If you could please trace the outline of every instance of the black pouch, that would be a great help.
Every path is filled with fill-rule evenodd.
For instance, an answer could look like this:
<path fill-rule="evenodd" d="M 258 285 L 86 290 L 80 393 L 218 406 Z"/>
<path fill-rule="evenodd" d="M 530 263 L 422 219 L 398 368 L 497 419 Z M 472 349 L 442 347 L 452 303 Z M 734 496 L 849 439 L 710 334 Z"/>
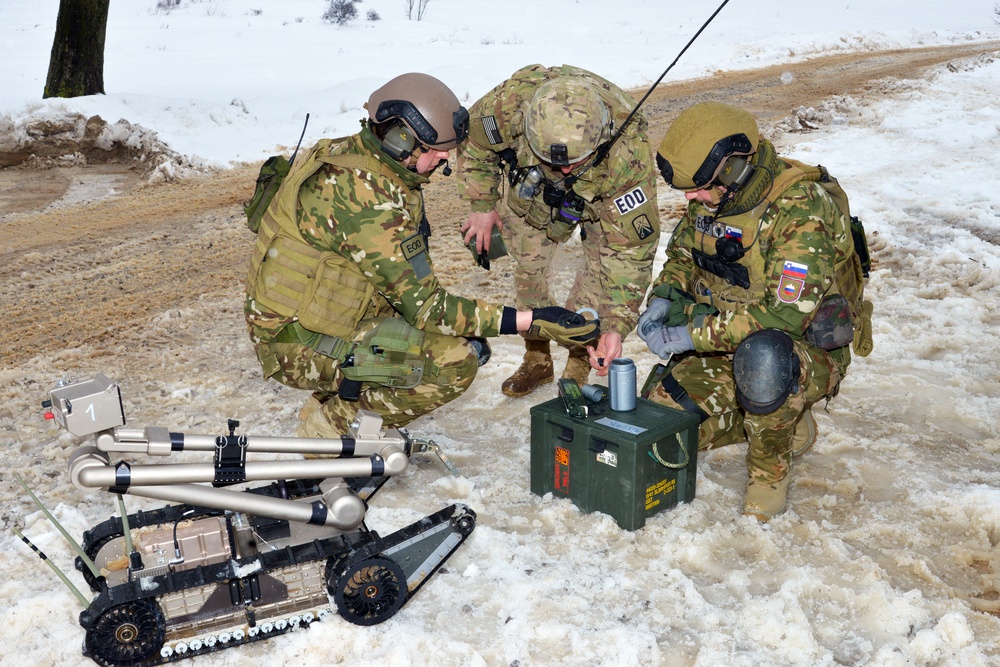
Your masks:
<path fill-rule="evenodd" d="M 866 234 L 861 220 L 855 216 L 851 216 L 850 219 L 851 232 L 855 250 L 861 264 L 863 276 L 868 279 L 871 267 L 870 253 L 867 242 Z"/>
<path fill-rule="evenodd" d="M 819 307 L 816 315 L 806 332 L 804 337 L 809 344 L 824 350 L 833 350 L 850 344 L 854 339 L 854 329 L 847 299 L 840 294 L 825 297 Z"/>
<path fill-rule="evenodd" d="M 291 163 L 283 156 L 277 155 L 268 158 L 262 165 L 257 179 L 254 193 L 251 199 L 243 203 L 243 209 L 247 219 L 247 226 L 254 234 L 258 231 L 262 217 L 282 182 L 289 172 Z"/>

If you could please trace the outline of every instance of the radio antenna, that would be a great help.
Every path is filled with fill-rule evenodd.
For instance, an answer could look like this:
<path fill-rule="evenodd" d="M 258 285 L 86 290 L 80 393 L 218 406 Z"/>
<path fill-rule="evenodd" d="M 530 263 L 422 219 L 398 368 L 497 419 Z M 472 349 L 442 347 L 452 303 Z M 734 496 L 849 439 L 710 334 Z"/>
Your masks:
<path fill-rule="evenodd" d="M 570 181 L 567 176 L 567 186 L 571 187 L 574 182 L 587 171 L 601 162 L 607 157 L 614 143 L 621 137 L 629 123 L 643 104 L 689 48 L 717 16 L 730 0 L 724 0 L 685 45 L 669 65 L 638 102 L 612 137 L 598 148 L 592 161 Z"/>

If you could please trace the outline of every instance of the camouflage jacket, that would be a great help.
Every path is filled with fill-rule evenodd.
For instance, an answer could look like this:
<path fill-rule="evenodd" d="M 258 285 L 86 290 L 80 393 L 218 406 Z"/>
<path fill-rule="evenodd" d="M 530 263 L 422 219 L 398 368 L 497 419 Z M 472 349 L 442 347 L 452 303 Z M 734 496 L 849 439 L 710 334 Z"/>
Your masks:
<path fill-rule="evenodd" d="M 366 280 L 374 287 L 375 297 L 363 316 L 397 313 L 415 328 L 435 333 L 464 336 L 498 336 L 503 305 L 451 295 L 438 282 L 420 226 L 423 215 L 422 186 L 428 179 L 385 157 L 371 131 L 365 128 L 335 149 L 338 154 L 370 155 L 388 165 L 390 176 L 327 164 L 305 181 L 298 194 L 297 226 L 304 243 L 324 252 L 331 251 L 351 260 L 349 270 L 357 280 Z M 244 307 L 251 335 L 255 343 L 269 340 L 296 317 L 266 311 L 249 293 Z"/>
<path fill-rule="evenodd" d="M 844 215 L 819 183 L 801 180 L 775 196 L 763 214 L 713 218 L 713 212 L 698 202 L 691 202 L 668 243 L 664 267 L 654 283 L 654 293 L 662 293 L 662 287 L 669 285 L 691 293 L 699 303 L 711 303 L 719 310 L 718 314 L 697 318 L 687 325 L 697 352 L 733 352 L 745 337 L 758 330 L 772 328 L 784 331 L 799 341 L 811 323 L 823 298 L 836 293 L 835 265 L 854 252 L 850 235 L 836 232 L 849 224 L 839 218 Z M 745 289 L 697 266 L 693 257 L 699 253 L 715 255 L 715 240 L 720 237 L 738 238 L 747 252 L 736 264 L 747 269 L 750 285 Z"/>
<path fill-rule="evenodd" d="M 573 191 L 585 200 L 582 223 L 600 225 L 606 244 L 601 250 L 603 294 L 594 296 L 599 304 L 603 331 L 619 331 L 623 337 L 635 326 L 639 308 L 650 280 L 652 264 L 660 233 L 656 196 L 657 175 L 654 156 L 646 135 L 647 122 L 640 111 L 631 121 L 604 161 L 585 172 L 573 186 Z M 509 148 L 514 151 L 519 169 L 539 165 L 548 180 L 558 181 L 563 175 L 547 166 L 532 152 L 524 133 L 524 112 L 538 86 L 545 81 L 562 76 L 582 76 L 595 86 L 611 114 L 614 130 L 621 125 L 635 106 L 635 101 L 617 86 L 593 73 L 571 66 L 548 68 L 533 64 L 518 71 L 475 103 L 470 110 L 470 137 L 458 150 L 458 187 L 460 195 L 469 202 L 473 212 L 487 212 L 499 207 L 506 189 L 505 205 L 514 216 L 539 229 L 546 229 L 554 215 L 540 192 L 528 201 L 519 199 L 512 188 L 504 188 L 507 165 L 502 163 L 499 153 Z"/>

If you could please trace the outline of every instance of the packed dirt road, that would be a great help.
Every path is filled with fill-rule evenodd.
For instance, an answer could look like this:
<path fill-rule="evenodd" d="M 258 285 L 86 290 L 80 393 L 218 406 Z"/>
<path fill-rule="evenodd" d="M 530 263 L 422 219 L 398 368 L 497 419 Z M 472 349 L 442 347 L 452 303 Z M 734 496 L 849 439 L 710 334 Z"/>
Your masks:
<path fill-rule="evenodd" d="M 240 203 L 251 195 L 257 164 L 170 183 L 150 185 L 126 164 L 95 164 L 81 167 L 34 170 L 19 168 L 0 170 L 0 281 L 5 335 L 0 338 L 0 358 L 8 369 L 35 356 L 98 341 L 138 326 L 158 314 L 205 297 L 240 288 L 253 238 L 243 225 Z M 998 42 L 897 51 L 838 54 L 756 70 L 721 72 L 704 79 L 661 84 L 645 104 L 652 142 L 658 142 L 670 121 L 687 105 L 709 99 L 725 100 L 750 110 L 768 125 L 787 117 L 800 107 L 814 107 L 833 96 L 871 97 L 893 86 L 893 81 L 919 77 L 930 68 L 995 52 Z M 468 258 L 456 231 L 465 214 L 451 182 L 438 175 L 428 189 L 428 216 L 434 226 L 433 250 L 445 284 L 464 295 L 490 298 L 512 293 L 508 271 L 479 272 L 469 281 Z M 664 211 L 664 227 L 669 229 L 674 211 Z M 449 271 L 448 262 L 461 262 L 459 270 Z M 634 91 L 638 99 L 645 90 Z"/>

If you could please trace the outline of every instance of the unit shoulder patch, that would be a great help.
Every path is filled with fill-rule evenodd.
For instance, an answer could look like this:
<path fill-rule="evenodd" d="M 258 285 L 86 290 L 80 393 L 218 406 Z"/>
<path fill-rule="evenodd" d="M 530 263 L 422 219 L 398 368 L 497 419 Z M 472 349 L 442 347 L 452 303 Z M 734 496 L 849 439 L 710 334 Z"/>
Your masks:
<path fill-rule="evenodd" d="M 643 214 L 636 217 L 632 222 L 632 224 L 639 240 L 644 240 L 653 234 L 654 230 L 653 226 L 649 221 L 646 215 Z"/>
<path fill-rule="evenodd" d="M 801 297 L 808 271 L 808 265 L 786 260 L 783 265 L 782 274 L 779 280 L 777 291 L 777 295 L 780 301 L 787 303 L 794 303 Z"/>

